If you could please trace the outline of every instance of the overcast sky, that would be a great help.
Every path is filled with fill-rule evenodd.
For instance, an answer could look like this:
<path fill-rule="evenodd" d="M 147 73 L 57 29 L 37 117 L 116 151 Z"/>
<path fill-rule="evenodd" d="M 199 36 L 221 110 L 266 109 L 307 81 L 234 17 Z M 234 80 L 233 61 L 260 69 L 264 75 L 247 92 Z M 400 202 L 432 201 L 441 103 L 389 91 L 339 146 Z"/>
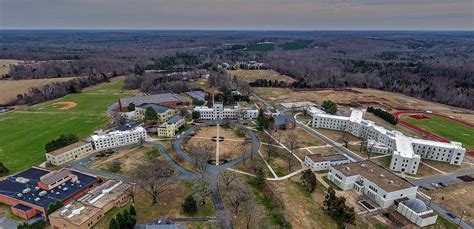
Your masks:
<path fill-rule="evenodd" d="M 474 30 L 474 0 L 293 0 L 0 0 L 0 28 L 66 28 L 75 29 L 82 28 L 133 29 L 288 29 L 292 30 L 307 29 L 323 30 L 372 29 L 401 30 L 406 29 L 449 30 Z"/>

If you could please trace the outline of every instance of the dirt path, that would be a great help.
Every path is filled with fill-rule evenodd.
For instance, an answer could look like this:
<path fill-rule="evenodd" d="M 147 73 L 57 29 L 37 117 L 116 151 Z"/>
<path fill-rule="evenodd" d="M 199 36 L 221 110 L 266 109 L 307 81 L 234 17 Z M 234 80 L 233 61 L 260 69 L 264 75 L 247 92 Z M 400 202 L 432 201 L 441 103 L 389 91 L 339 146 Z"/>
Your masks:
<path fill-rule="evenodd" d="M 61 105 L 63 106 L 56 109 L 60 110 L 68 110 L 73 108 L 77 106 L 77 103 L 68 101 L 63 101 L 59 102 L 53 103 L 53 105 Z"/>

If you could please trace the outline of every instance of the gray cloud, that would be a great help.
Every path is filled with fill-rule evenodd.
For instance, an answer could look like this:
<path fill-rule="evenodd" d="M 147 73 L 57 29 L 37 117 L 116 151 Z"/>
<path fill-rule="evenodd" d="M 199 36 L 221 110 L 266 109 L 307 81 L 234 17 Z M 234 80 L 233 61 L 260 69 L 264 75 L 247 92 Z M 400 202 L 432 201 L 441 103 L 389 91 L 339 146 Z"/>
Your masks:
<path fill-rule="evenodd" d="M 473 0 L 321 0 L 0 0 L 0 28 L 106 28 L 155 29 L 470 29 L 474 29 Z"/>

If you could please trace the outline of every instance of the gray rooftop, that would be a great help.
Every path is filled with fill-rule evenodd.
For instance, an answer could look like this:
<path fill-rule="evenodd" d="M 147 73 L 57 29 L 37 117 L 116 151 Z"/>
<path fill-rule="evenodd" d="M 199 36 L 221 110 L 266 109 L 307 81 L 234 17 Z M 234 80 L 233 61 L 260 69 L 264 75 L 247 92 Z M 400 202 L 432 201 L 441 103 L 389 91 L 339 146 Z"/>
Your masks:
<path fill-rule="evenodd" d="M 124 106 L 128 106 L 128 104 L 132 103 L 136 105 L 137 106 L 139 106 L 143 104 L 150 103 L 157 104 L 171 102 L 186 102 L 187 100 L 185 97 L 171 93 L 162 93 L 158 94 L 147 95 L 132 97 L 124 98 L 120 99 L 121 105 Z"/>
<path fill-rule="evenodd" d="M 137 107 L 141 107 L 139 108 L 145 109 L 149 107 L 153 108 L 157 113 L 163 113 L 171 109 L 171 108 L 161 105 L 149 103 L 145 103 Z"/>

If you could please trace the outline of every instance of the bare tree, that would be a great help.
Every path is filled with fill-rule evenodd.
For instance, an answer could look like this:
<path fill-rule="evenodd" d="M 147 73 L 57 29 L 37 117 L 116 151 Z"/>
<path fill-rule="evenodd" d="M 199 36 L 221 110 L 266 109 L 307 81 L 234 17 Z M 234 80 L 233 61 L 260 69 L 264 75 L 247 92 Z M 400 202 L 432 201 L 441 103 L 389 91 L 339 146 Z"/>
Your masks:
<path fill-rule="evenodd" d="M 132 175 L 136 180 L 139 186 L 145 191 L 152 197 L 152 204 L 157 204 L 160 194 L 166 191 L 170 188 L 171 181 L 169 178 L 173 175 L 174 169 L 166 162 L 157 160 L 152 162 L 144 162 L 140 165 L 134 168 Z"/>
<path fill-rule="evenodd" d="M 256 214 L 255 207 L 256 209 L 255 203 L 252 198 L 250 198 L 246 201 L 245 201 L 241 204 L 242 206 L 243 215 L 246 223 L 246 229 L 250 229 L 251 228 L 250 226 L 254 220 L 255 219 L 259 217 L 254 215 Z"/>
<path fill-rule="evenodd" d="M 350 140 L 350 135 L 347 131 L 347 126 L 342 132 L 341 136 L 340 137 L 340 141 L 342 141 L 343 142 L 345 147 L 347 148 L 348 146 L 348 144 Z"/>
<path fill-rule="evenodd" d="M 298 149 L 299 148 L 299 144 L 296 137 L 292 136 L 290 136 L 286 138 L 285 143 L 287 147 L 290 151 L 291 154 L 294 154 L 294 151 Z"/>
<path fill-rule="evenodd" d="M 249 201 L 251 197 L 251 193 L 249 188 L 245 185 L 240 182 L 235 182 L 231 187 L 227 193 L 226 191 L 226 198 L 230 205 L 233 211 L 233 212 L 237 214 L 240 210 L 241 205 L 245 202 Z"/>
<path fill-rule="evenodd" d="M 227 190 L 233 182 L 236 181 L 237 177 L 234 173 L 228 170 L 226 170 L 220 174 L 220 176 L 222 180 L 225 185 L 225 186 Z"/>
<path fill-rule="evenodd" d="M 193 157 L 194 162 L 194 166 L 198 169 L 198 171 L 201 175 L 203 177 L 206 170 L 208 166 L 208 162 L 210 158 L 211 152 L 212 147 L 206 144 L 198 144 L 196 145 L 192 145 L 190 155 L 192 159 Z"/>
<path fill-rule="evenodd" d="M 193 183 L 193 189 L 195 194 L 197 194 L 200 201 L 201 205 L 206 205 L 206 199 L 212 192 L 211 187 L 208 181 L 203 178 L 197 178 L 199 179 L 195 179 Z"/>

